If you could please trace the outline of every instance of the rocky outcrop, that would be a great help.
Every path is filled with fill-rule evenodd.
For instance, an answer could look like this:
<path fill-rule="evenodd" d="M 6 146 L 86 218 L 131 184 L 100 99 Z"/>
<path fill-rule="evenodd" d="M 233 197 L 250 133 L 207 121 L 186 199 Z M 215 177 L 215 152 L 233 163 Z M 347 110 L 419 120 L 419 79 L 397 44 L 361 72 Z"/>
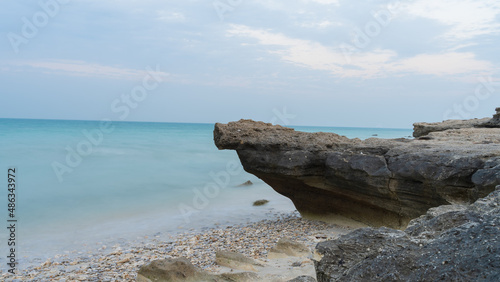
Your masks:
<path fill-rule="evenodd" d="M 444 131 L 452 129 L 469 128 L 475 127 L 480 128 L 500 128 L 500 107 L 496 109 L 496 114 L 491 118 L 476 119 L 464 120 L 448 120 L 441 122 L 432 123 L 420 122 L 413 124 L 414 128 L 413 136 L 417 138 L 420 137 L 425 136 L 432 132 Z"/>
<path fill-rule="evenodd" d="M 311 252 L 308 247 L 301 243 L 292 240 L 288 238 L 281 238 L 277 243 L 277 245 L 271 249 L 268 254 L 268 259 L 278 258 L 282 258 L 290 256 L 299 257 L 306 257 L 311 254 Z"/>
<path fill-rule="evenodd" d="M 496 113 L 493 117 L 493 118 L 486 122 L 478 125 L 476 127 L 496 128 L 500 128 L 500 107 L 499 107 L 497 108 L 496 109 Z"/>
<path fill-rule="evenodd" d="M 287 281 L 288 282 L 316 282 L 316 279 L 310 276 L 301 276 L 297 277 L 291 280 Z"/>
<path fill-rule="evenodd" d="M 152 262 L 141 267 L 138 273 L 136 280 L 138 282 L 198 282 L 202 281 L 211 282 L 246 282 L 261 281 L 260 277 L 256 273 L 247 272 L 212 274 L 203 270 L 193 265 L 187 258 L 169 258 L 171 259 L 158 260 L 152 261 Z"/>
<path fill-rule="evenodd" d="M 216 276 L 219 276 L 212 281 L 216 282 L 252 282 L 261 281 L 261 278 L 256 273 L 250 272 L 240 272 L 236 273 L 224 273 Z"/>
<path fill-rule="evenodd" d="M 429 208 L 447 204 L 464 203 L 471 203 L 493 191 L 495 185 L 500 184 L 500 128 L 463 128 L 429 133 L 425 140 L 394 139 L 390 140 L 373 138 L 362 141 L 358 139 L 351 139 L 332 133 L 312 133 L 298 132 L 293 129 L 249 120 L 241 120 L 224 124 L 216 124 L 214 132 L 215 143 L 218 148 L 236 150 L 245 170 L 259 177 L 279 193 L 291 199 L 299 212 L 306 217 L 325 217 L 331 214 L 339 214 L 374 226 L 405 227 L 409 220 L 424 214 Z"/>
<path fill-rule="evenodd" d="M 216 263 L 221 266 L 229 267 L 229 268 L 242 270 L 249 271 L 257 271 L 255 267 L 258 266 L 262 266 L 262 264 L 250 258 L 245 257 L 244 255 L 239 253 L 220 250 L 216 252 Z"/>
<path fill-rule="evenodd" d="M 484 124 L 490 121 L 490 118 L 485 118 L 481 119 L 461 120 L 448 120 L 441 122 L 429 123 L 423 122 L 413 123 L 414 128 L 413 137 L 418 138 L 427 135 L 432 132 L 444 131 L 451 129 L 470 128 Z"/>
<path fill-rule="evenodd" d="M 408 227 L 405 231 L 394 230 L 383 227 L 378 229 L 368 228 L 358 229 L 335 240 L 319 243 L 316 248 L 318 255 L 323 258 L 315 262 L 317 281 L 324 281 L 500 281 L 500 185 L 496 191 L 468 206 L 460 205 L 442 206 L 432 209 L 425 215 L 411 221 Z"/>
<path fill-rule="evenodd" d="M 195 266 L 186 258 L 178 258 L 174 259 L 157 260 L 141 267 L 138 273 L 137 280 L 139 282 L 162 282 L 173 281 L 171 282 L 180 281 L 215 281 L 216 276 L 208 274 Z"/>

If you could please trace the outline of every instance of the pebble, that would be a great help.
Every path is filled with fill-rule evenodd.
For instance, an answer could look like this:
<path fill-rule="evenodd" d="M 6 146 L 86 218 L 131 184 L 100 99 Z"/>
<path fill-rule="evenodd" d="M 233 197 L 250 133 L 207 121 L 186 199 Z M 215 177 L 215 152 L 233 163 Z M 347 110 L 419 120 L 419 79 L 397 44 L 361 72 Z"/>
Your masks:
<path fill-rule="evenodd" d="M 141 266 L 154 260 L 167 258 L 186 257 L 195 265 L 207 271 L 220 272 L 220 267 L 215 264 L 215 250 L 222 250 L 239 252 L 249 257 L 263 261 L 267 261 L 267 251 L 274 246 L 280 238 L 287 237 L 313 248 L 317 240 L 311 240 L 311 236 L 316 236 L 319 231 L 334 227 L 342 229 L 348 229 L 335 225 L 302 219 L 296 213 L 280 214 L 276 220 L 265 220 L 254 223 L 239 225 L 228 226 L 224 228 L 217 227 L 197 232 L 191 231 L 171 236 L 172 241 L 168 242 L 155 239 L 150 239 L 154 242 L 124 246 L 115 245 L 105 252 L 108 247 L 104 245 L 97 251 L 88 255 L 84 255 L 79 251 L 80 256 L 70 257 L 67 253 L 58 255 L 42 263 L 38 266 L 33 266 L 20 270 L 16 276 L 6 273 L 0 274 L 0 280 L 5 281 L 135 281 L 138 270 Z"/>

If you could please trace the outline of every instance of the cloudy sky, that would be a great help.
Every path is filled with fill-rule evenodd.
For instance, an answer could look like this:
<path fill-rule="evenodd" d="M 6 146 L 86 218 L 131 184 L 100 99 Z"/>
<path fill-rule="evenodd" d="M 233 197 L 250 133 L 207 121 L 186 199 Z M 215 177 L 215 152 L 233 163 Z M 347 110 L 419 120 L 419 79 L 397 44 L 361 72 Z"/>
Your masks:
<path fill-rule="evenodd" d="M 88 0 L 39 0 L 33 1 L 3 1 L 0 16 L 0 118 L 72 119 L 177 122 L 224 122 L 246 118 L 282 124 L 410 128 L 414 121 L 438 121 L 450 118 L 460 119 L 491 116 L 500 102 L 500 6 L 499 0 L 463 1 L 440 0 L 360 1 L 336 0 L 177 0 L 106 1 Z"/>

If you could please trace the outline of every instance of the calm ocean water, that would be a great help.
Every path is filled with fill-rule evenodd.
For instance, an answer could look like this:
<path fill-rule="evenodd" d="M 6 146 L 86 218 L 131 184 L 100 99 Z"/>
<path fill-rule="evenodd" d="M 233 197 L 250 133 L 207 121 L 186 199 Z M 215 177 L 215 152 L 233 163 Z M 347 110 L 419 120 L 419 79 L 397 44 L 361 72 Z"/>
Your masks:
<path fill-rule="evenodd" d="M 16 220 L 18 219 L 16 233 L 18 246 L 17 256 L 22 258 L 19 264 L 42 261 L 56 254 L 80 254 L 108 244 L 122 243 L 136 240 L 146 240 L 145 236 L 161 238 L 177 232 L 256 220 L 268 218 L 271 211 L 291 211 L 295 209 L 288 199 L 280 195 L 254 176 L 244 172 L 234 151 L 218 151 L 213 142 L 213 124 L 146 123 L 128 122 L 113 122 L 110 128 L 102 127 L 100 122 L 90 121 L 30 120 L 0 119 L 0 168 L 5 188 L 0 195 L 0 207 L 3 223 L 7 227 L 7 169 L 14 166 L 17 170 Z M 349 137 L 368 138 L 375 134 L 380 138 L 397 138 L 412 135 L 409 129 L 353 128 L 293 127 L 298 130 L 312 132 L 320 131 L 337 133 Z M 5 269 L 5 259 L 7 252 L 7 231 L 3 226 L 0 239 L 0 269 Z M 252 202 L 260 199 L 268 199 L 271 203 L 262 207 L 253 207 Z M 255 184 L 247 187 L 236 186 L 250 179 Z"/>

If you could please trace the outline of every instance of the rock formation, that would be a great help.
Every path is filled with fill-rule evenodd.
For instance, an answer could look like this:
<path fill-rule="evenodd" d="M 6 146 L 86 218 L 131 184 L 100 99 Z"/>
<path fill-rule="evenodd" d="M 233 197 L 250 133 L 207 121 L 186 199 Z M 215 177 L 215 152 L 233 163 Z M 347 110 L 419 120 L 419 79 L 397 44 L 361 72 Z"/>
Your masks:
<path fill-rule="evenodd" d="M 247 282 L 260 281 L 259 277 L 256 273 L 244 272 L 232 273 L 214 274 L 204 271 L 193 265 L 187 258 L 176 258 L 172 259 L 155 260 L 141 267 L 138 273 L 136 280 L 138 282 L 198 282 L 202 281 L 211 282 L 232 282 L 236 281 L 241 282 Z"/>
<path fill-rule="evenodd" d="M 240 253 L 220 250 L 215 251 L 215 263 L 221 267 L 220 271 L 214 272 L 208 272 L 192 264 L 188 259 L 183 257 L 162 259 L 152 261 L 140 267 L 136 280 L 138 282 L 196 282 L 200 281 L 211 282 L 249 282 L 272 281 L 280 282 L 289 281 L 317 281 L 310 275 L 315 275 L 315 271 L 312 260 L 305 256 L 310 256 L 311 252 L 310 248 L 298 242 L 285 238 L 281 238 L 276 245 L 270 251 L 280 255 L 276 257 L 269 257 L 265 262 L 250 258 Z M 295 258 L 293 263 L 291 258 Z"/>
<path fill-rule="evenodd" d="M 476 119 L 464 120 L 448 120 L 441 122 L 431 123 L 421 122 L 413 124 L 414 128 L 413 137 L 421 137 L 426 135 L 432 132 L 443 131 L 452 129 L 469 128 L 473 127 L 482 128 L 500 128 L 500 107 L 496 109 L 496 114 L 491 118 Z"/>
<path fill-rule="evenodd" d="M 191 264 L 189 260 L 185 258 L 177 258 L 175 259 L 171 259 L 157 260 L 145 265 L 139 270 L 137 280 L 139 282 L 152 282 L 175 281 L 198 281 L 212 277 L 200 269 Z"/>
<path fill-rule="evenodd" d="M 424 122 L 413 123 L 414 128 L 413 137 L 418 138 L 427 135 L 432 132 L 443 131 L 451 129 L 469 128 L 481 125 L 486 123 L 490 121 L 490 118 L 485 118 L 481 119 L 461 120 L 448 120 L 441 122 L 430 123 Z"/>
<path fill-rule="evenodd" d="M 311 253 L 308 247 L 301 243 L 292 240 L 288 238 L 281 238 L 278 242 L 276 246 L 271 249 L 268 254 L 269 259 L 277 258 L 281 258 L 290 256 L 301 257 L 307 257 Z"/>
<path fill-rule="evenodd" d="M 339 214 L 374 226 L 405 227 L 409 220 L 424 214 L 429 208 L 447 204 L 471 203 L 493 191 L 495 186 L 500 184 L 500 128 L 480 128 L 468 127 L 428 133 L 426 137 L 420 140 L 408 139 L 386 139 L 370 138 L 366 140 L 352 139 L 332 133 L 312 133 L 298 132 L 293 129 L 249 120 L 242 120 L 225 124 L 216 124 L 214 132 L 215 143 L 218 148 L 236 150 L 244 169 L 260 178 L 278 192 L 291 199 L 299 212 L 304 216 L 318 216 L 325 217 L 331 214 Z"/>
<path fill-rule="evenodd" d="M 251 271 L 257 271 L 255 266 L 262 266 L 262 264 L 258 262 L 239 253 L 232 252 L 220 250 L 216 252 L 216 262 L 218 265 L 240 270 Z"/>
<path fill-rule="evenodd" d="M 476 127 L 496 128 L 500 128 L 500 107 L 499 107 L 497 108 L 496 109 L 496 113 L 493 117 L 493 118 L 486 122 L 478 125 Z"/>
<path fill-rule="evenodd" d="M 288 281 L 289 282 L 316 282 L 316 279 L 310 276 L 301 276 L 297 277 L 293 279 Z"/>
<path fill-rule="evenodd" d="M 411 221 L 408 227 L 404 232 L 383 227 L 379 229 L 367 228 L 358 229 L 335 240 L 319 243 L 316 248 L 318 255 L 323 258 L 315 262 L 317 281 L 324 281 L 500 281 L 500 185 L 496 191 L 471 205 L 448 205 L 430 209 L 427 214 Z"/>

